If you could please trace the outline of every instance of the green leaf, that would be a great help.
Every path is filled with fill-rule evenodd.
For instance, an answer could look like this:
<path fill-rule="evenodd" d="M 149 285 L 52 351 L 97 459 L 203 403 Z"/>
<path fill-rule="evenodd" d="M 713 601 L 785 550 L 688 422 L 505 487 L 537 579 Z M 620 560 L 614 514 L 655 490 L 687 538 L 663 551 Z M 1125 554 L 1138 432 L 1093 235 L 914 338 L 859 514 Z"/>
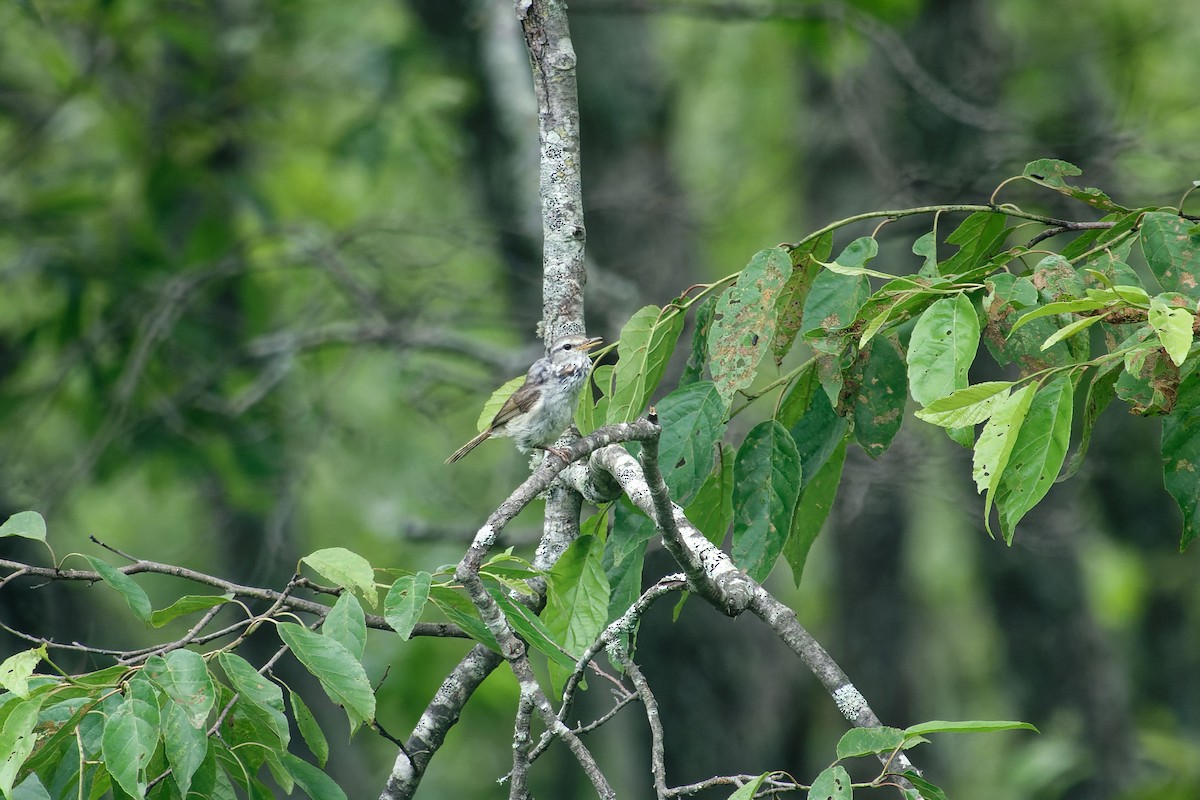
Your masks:
<path fill-rule="evenodd" d="M 221 595 L 190 595 L 181 597 L 165 609 L 157 610 L 151 614 L 150 623 L 153 627 L 161 627 L 178 617 L 215 607 L 230 602 L 233 596 L 231 593 Z"/>
<path fill-rule="evenodd" d="M 283 764 L 291 775 L 297 785 L 313 800 L 346 800 L 346 795 L 338 785 L 322 771 L 290 753 L 284 753 L 282 757 Z"/>
<path fill-rule="evenodd" d="M 948 396 L 934 401 L 924 408 L 915 412 L 916 417 L 932 424 L 944 427 L 954 427 L 974 425 L 985 421 L 990 417 L 997 406 L 1007 400 L 1009 390 L 1014 384 L 1008 381 L 992 381 L 972 385 L 954 392 Z"/>
<path fill-rule="evenodd" d="M 732 494 L 734 457 L 731 449 L 723 446 L 719 452 L 717 465 L 685 510 L 685 515 L 708 540 L 720 548 L 733 518 Z"/>
<path fill-rule="evenodd" d="M 489 428 L 496 415 L 507 400 L 526 380 L 526 375 L 520 375 L 507 381 L 495 390 L 484 404 L 477 420 L 477 431 L 481 432 Z"/>
<path fill-rule="evenodd" d="M 116 568 L 91 556 L 85 556 L 90 565 L 101 577 L 104 582 L 119 592 L 125 600 L 131 610 L 138 619 L 148 623 L 150 619 L 152 609 L 148 597 L 142 588 L 128 576 Z"/>
<path fill-rule="evenodd" d="M 777 308 L 792 272 L 792 258 L 782 249 L 774 248 L 756 253 L 737 278 L 737 282 L 726 290 L 719 300 L 708 343 L 710 370 L 721 397 L 727 408 L 736 392 L 750 385 L 756 376 L 759 363 L 775 342 Z"/>
<path fill-rule="evenodd" d="M 362 665 L 341 643 L 294 623 L 279 623 L 277 627 L 281 638 L 290 648 L 299 661 L 317 678 L 331 699 L 346 709 L 353 731 L 361 722 L 374 719 L 375 697 Z"/>
<path fill-rule="evenodd" d="M 1147 325 L 1141 326 L 1120 344 L 1120 349 L 1127 351 L 1123 360 L 1124 369 L 1118 377 L 1115 387 L 1116 396 L 1130 404 L 1132 413 L 1146 416 L 1169 413 L 1175 406 L 1180 375 L 1179 368 L 1152 339 L 1153 329 Z"/>
<path fill-rule="evenodd" d="M 889 753 L 901 747 L 905 743 L 906 732 L 892 727 L 880 726 L 878 727 L 860 727 L 852 728 L 845 733 L 838 742 L 836 752 L 838 760 L 874 754 Z"/>
<path fill-rule="evenodd" d="M 301 562 L 306 564 L 323 577 L 338 586 L 351 590 L 364 599 L 371 608 L 376 608 L 378 600 L 374 579 L 374 572 L 369 562 L 361 556 L 345 548 L 335 547 L 319 550 L 302 558 Z"/>
<path fill-rule="evenodd" d="M 337 599 L 334 605 L 327 615 L 321 627 L 321 632 L 341 643 L 356 659 L 361 660 L 365 651 L 366 641 L 366 627 L 364 611 L 356 598 L 348 592 L 344 592 Z"/>
<path fill-rule="evenodd" d="M 0 685 L 10 692 L 23 699 L 28 697 L 28 680 L 38 664 L 46 655 L 46 645 L 18 653 L 5 659 L 0 665 Z"/>
<path fill-rule="evenodd" d="M 260 673 L 249 662 L 233 653 L 221 653 L 218 659 L 232 687 L 239 695 L 239 702 L 244 701 L 257 707 L 264 712 L 263 721 L 278 739 L 282 746 L 286 747 L 290 740 L 290 733 L 284 709 L 282 691 L 279 685 Z"/>
<path fill-rule="evenodd" d="M 695 313 L 690 355 L 680 379 L 679 388 L 701 380 L 707 363 L 708 339 L 717 306 L 717 297 L 710 296 L 700 304 Z"/>
<path fill-rule="evenodd" d="M 808 795 L 809 800 L 850 800 L 853 796 L 852 782 L 845 768 L 839 765 L 834 765 L 823 770 L 813 782 Z"/>
<path fill-rule="evenodd" d="M 174 701 L 168 700 L 164 710 L 162 732 L 165 754 L 172 771 L 172 778 L 179 789 L 179 797 L 187 797 L 193 777 L 203 762 L 208 751 L 208 737 L 206 731 L 193 725 L 188 713 Z"/>
<path fill-rule="evenodd" d="M 618 345 L 619 358 L 614 375 L 614 392 L 607 411 L 608 424 L 633 421 L 641 414 L 662 378 L 684 324 L 684 315 L 675 307 L 664 309 L 651 305 L 642 308 L 634 314 L 622 329 Z"/>
<path fill-rule="evenodd" d="M 937 300 L 922 314 L 912 332 L 907 357 L 910 391 L 916 402 L 926 406 L 967 386 L 967 373 L 979 347 L 980 329 L 975 310 L 964 294 Z"/>
<path fill-rule="evenodd" d="M 995 497 L 1000 511 L 1001 530 L 1006 542 L 1011 543 L 1015 527 L 1021 518 L 1044 497 L 1055 480 L 1064 462 L 1070 436 L 1073 404 L 1073 382 L 1065 377 L 1059 378 L 1040 389 L 1034 397 L 1012 448 L 1008 464 L 1002 475 Z"/>
<path fill-rule="evenodd" d="M 118 708 L 104 723 L 102 739 L 102 751 L 106 768 L 118 785 L 128 794 L 138 797 L 144 796 L 147 783 L 145 772 L 158 741 L 158 713 L 155 707 L 152 712 L 147 702 L 130 692 Z"/>
<path fill-rule="evenodd" d="M 1095 187 L 1081 188 L 1067 184 L 1062 178 L 1083 174 L 1079 168 L 1067 162 L 1054 159 L 1039 159 L 1026 165 L 1023 176 L 1032 182 L 1052 189 L 1096 208 L 1107 211 L 1122 211 L 1126 209 L 1111 200 L 1105 193 Z"/>
<path fill-rule="evenodd" d="M 990 534 L 990 510 L 996 496 L 997 491 L 1036 391 L 1035 384 L 1026 384 L 1016 391 L 995 407 L 975 446 L 973 461 L 973 477 L 980 493 L 986 493 L 984 514 L 985 524 Z"/>
<path fill-rule="evenodd" d="M 202 729 L 216 701 L 216 690 L 204 660 L 198 653 L 184 649 L 177 649 L 170 652 L 164 657 L 154 656 L 147 660 L 144 672 L 188 717 L 191 726 Z"/>
<path fill-rule="evenodd" d="M 1053 302 L 1042 305 L 1022 315 L 1012 327 L 1010 334 L 1021 328 L 1026 324 L 1037 319 L 1060 314 L 1072 314 L 1080 312 L 1096 311 L 1114 305 L 1114 300 L 1106 297 L 1099 297 L 1076 300 Z"/>
<path fill-rule="evenodd" d="M 1076 474 L 1082 465 L 1088 451 L 1094 425 L 1099 416 L 1107 407 L 1115 395 L 1115 383 L 1120 373 L 1115 368 L 1120 362 L 1112 361 L 1113 368 L 1106 371 L 1102 370 L 1095 375 L 1089 384 L 1084 406 L 1084 414 L 1081 430 L 1080 443 L 1058 479 L 1059 482 L 1066 480 Z"/>
<path fill-rule="evenodd" d="M 918 272 L 920 276 L 928 278 L 935 278 L 939 277 L 937 266 L 937 251 L 936 232 L 931 230 L 927 232 L 914 241 L 911 250 L 913 254 L 922 257 L 923 263 Z"/>
<path fill-rule="evenodd" d="M 1061 328 L 1046 339 L 1039 348 L 1043 351 L 1048 350 L 1060 341 L 1070 338 L 1099 322 L 1104 321 L 1106 317 L 1102 315 L 1096 315 L 1075 320 Z M 1079 348 L 1087 354 L 1090 349 L 1090 343 L 1086 343 Z"/>
<path fill-rule="evenodd" d="M 1013 321 L 1017 319 L 1019 310 L 1035 306 L 1039 301 L 1038 291 L 1029 277 L 1015 279 L 1010 275 L 1002 273 L 988 277 L 990 291 L 983 303 L 987 318 L 985 342 L 996 361 L 1003 366 L 1014 362 L 1019 365 L 1021 375 L 1026 376 L 1045 368 L 1072 363 L 1074 359 L 1065 344 L 1043 352 L 1039 346 L 1060 329 L 1055 320 L 1044 317 L 1029 319 L 1019 331 L 1013 332 Z"/>
<path fill-rule="evenodd" d="M 827 233 L 792 251 L 791 256 L 793 269 L 776 305 L 776 330 L 772 349 L 776 366 L 780 365 L 790 350 L 802 326 L 804 309 L 808 295 L 816 278 L 822 272 L 821 263 L 829 258 L 832 245 L 832 233 Z"/>
<path fill-rule="evenodd" d="M 737 789 L 727 800 L 753 800 L 765 780 L 771 773 L 764 773 L 756 777 Z"/>
<path fill-rule="evenodd" d="M 447 587 L 431 586 L 429 598 L 449 619 L 472 638 L 498 653 L 500 649 L 495 637 L 480 618 L 474 605 L 471 601 L 454 590 Z"/>
<path fill-rule="evenodd" d="M 11 795 L 12 800 L 52 800 L 50 794 L 40 780 L 37 774 L 30 773 L 23 782 L 15 787 Z"/>
<path fill-rule="evenodd" d="M 782 554 L 791 568 L 795 584 L 799 586 L 806 559 L 830 512 L 840 484 L 846 455 L 847 445 L 844 438 L 829 458 L 803 488 L 792 519 L 790 532 Z"/>
<path fill-rule="evenodd" d="M 323 767 L 327 760 L 329 753 L 329 746 L 324 734 L 312 713 L 300 695 L 289 689 L 288 696 L 296 723 L 301 735 L 309 749 L 317 759 L 319 765 Z"/>
<path fill-rule="evenodd" d="M 899 344 L 893 337 L 874 339 L 858 365 L 861 373 L 854 403 L 854 436 L 870 458 L 878 458 L 886 452 L 901 426 L 907 399 L 907 381 L 905 360 Z"/>
<path fill-rule="evenodd" d="M 946 243 L 958 245 L 960 250 L 940 265 L 939 271 L 942 276 L 954 276 L 976 268 L 985 262 L 998 252 L 1008 234 L 1005 214 L 990 212 L 975 212 L 968 216 L 946 239 Z"/>
<path fill-rule="evenodd" d="M 858 313 L 871 294 L 869 279 L 865 276 L 846 276 L 824 269 L 815 279 L 804 306 L 801 334 L 808 338 L 849 326 L 855 320 Z"/>
<path fill-rule="evenodd" d="M 1180 292 L 1194 299 L 1200 299 L 1200 234 L 1193 230 L 1194 224 L 1173 213 L 1165 212 L 1150 212 L 1142 217 L 1140 236 L 1141 247 L 1147 262 L 1162 288 L 1166 291 Z"/>
<path fill-rule="evenodd" d="M 903 775 L 918 791 L 922 800 L 948 800 L 944 791 L 939 787 L 911 770 L 906 770 Z"/>
<path fill-rule="evenodd" d="M 575 659 L 594 641 L 606 624 L 609 612 L 610 586 L 603 566 L 604 542 L 598 536 L 587 534 L 579 537 L 555 564 L 549 576 L 547 602 L 542 617 L 550 637 Z M 574 666 L 573 660 L 564 666 L 560 661 L 558 670 L 551 668 L 557 685 Z"/>
<path fill-rule="evenodd" d="M 805 488 L 808 482 L 822 468 L 844 439 L 848 426 L 846 420 L 835 413 L 826 394 L 803 386 L 805 382 L 817 383 L 816 373 L 805 373 L 793 388 L 792 393 L 797 396 L 785 398 L 780 414 L 780 423 L 785 424 L 795 416 L 804 396 L 810 397 L 808 403 L 794 423 L 787 427 L 796 446 L 802 467 L 801 488 Z"/>
<path fill-rule="evenodd" d="M 763 581 L 770 572 L 781 552 L 790 530 L 790 524 L 799 494 L 801 475 L 800 456 L 790 433 L 776 420 L 768 420 L 758 425 L 749 432 L 738 452 L 734 467 L 733 503 L 735 510 L 732 556 L 735 563 L 757 581 Z"/>
<path fill-rule="evenodd" d="M 1162 296 L 1152 298 L 1148 316 L 1149 325 L 1157 333 L 1159 340 L 1167 353 L 1176 366 L 1182 366 L 1190 351 L 1193 339 L 1193 325 L 1196 319 L 1195 313 L 1187 308 L 1168 305 Z"/>
<path fill-rule="evenodd" d="M 878 242 L 872 237 L 859 237 L 851 242 L 834 261 L 821 264 L 826 269 L 837 274 L 852 276 L 863 275 L 877 277 L 887 280 L 895 277 L 892 275 L 868 269 L 864 265 L 873 259 L 878 255 Z"/>
<path fill-rule="evenodd" d="M 36 698 L 17 702 L 7 716 L 0 734 L 0 791 L 5 796 L 11 796 L 18 771 L 32 752 L 37 739 L 34 729 L 38 721 L 38 715 L 43 698 Z"/>
<path fill-rule="evenodd" d="M 46 525 L 43 517 L 37 511 L 23 511 L 10 516 L 0 527 L 0 537 L 15 536 L 39 540 L 45 542 L 46 538 Z"/>
<path fill-rule="evenodd" d="M 955 721 L 933 720 L 906 727 L 902 733 L 906 739 L 937 733 L 969 733 L 992 732 L 1012 730 L 1030 730 L 1038 733 L 1038 728 L 1029 723 L 1017 721 Z"/>
<path fill-rule="evenodd" d="M 644 557 L 648 541 L 656 534 L 653 523 L 643 514 L 632 506 L 626 497 L 614 504 L 612 528 L 606 543 L 603 564 L 607 581 L 610 587 L 610 598 L 607 619 L 608 623 L 615 620 L 629 608 L 641 593 Z"/>
<path fill-rule="evenodd" d="M 502 587 L 488 586 L 487 590 L 500 609 L 512 630 L 536 650 L 550 658 L 552 673 L 558 675 L 568 672 L 575 666 L 575 658 L 561 647 L 544 623 L 532 610 L 510 598 Z"/>
<path fill-rule="evenodd" d="M 1200 372 L 1193 371 L 1180 385 L 1178 403 L 1174 411 L 1162 419 L 1161 452 L 1164 468 L 1164 484 L 1169 494 L 1175 499 L 1183 514 L 1183 529 L 1179 549 L 1184 550 L 1200 533 L 1200 445 Z"/>
<path fill-rule="evenodd" d="M 690 500 L 712 470 L 714 447 L 723 435 L 725 425 L 724 416 L 726 407 L 714 383 L 703 381 L 675 390 L 656 405 L 662 432 L 660 443 L 660 466 L 673 499 L 682 505 Z"/>
<path fill-rule="evenodd" d="M 390 588 L 385 600 L 384 611 L 385 620 L 404 640 L 408 640 L 428 601 L 432 578 L 429 572 L 419 571 L 415 575 L 400 577 Z"/>

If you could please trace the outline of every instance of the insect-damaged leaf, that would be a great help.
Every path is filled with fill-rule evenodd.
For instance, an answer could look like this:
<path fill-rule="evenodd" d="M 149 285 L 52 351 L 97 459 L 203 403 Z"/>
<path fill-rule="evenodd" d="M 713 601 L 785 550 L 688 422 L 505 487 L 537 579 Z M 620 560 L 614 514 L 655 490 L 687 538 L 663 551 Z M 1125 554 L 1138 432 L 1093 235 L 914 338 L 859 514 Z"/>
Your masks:
<path fill-rule="evenodd" d="M 736 392 L 748 386 L 754 379 L 758 365 L 774 341 L 776 326 L 776 308 L 792 271 L 791 258 L 783 249 L 775 248 L 757 252 L 738 277 L 736 283 L 723 294 L 718 304 L 708 341 L 710 369 L 719 393 L 727 408 Z"/>
<path fill-rule="evenodd" d="M 780 365 L 791 348 L 802 326 L 805 303 L 814 281 L 821 271 L 821 263 L 829 257 L 832 245 L 832 234 L 828 233 L 792 251 L 793 272 L 784 287 L 777 304 L 776 331 L 772 349 L 776 364 Z"/>

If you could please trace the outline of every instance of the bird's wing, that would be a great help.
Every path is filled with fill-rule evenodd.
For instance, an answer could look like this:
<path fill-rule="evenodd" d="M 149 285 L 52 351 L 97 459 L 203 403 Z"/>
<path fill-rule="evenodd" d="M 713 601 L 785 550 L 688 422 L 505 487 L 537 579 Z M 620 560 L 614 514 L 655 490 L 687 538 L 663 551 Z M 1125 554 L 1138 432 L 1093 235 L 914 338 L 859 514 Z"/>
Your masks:
<path fill-rule="evenodd" d="M 518 415 L 528 412 L 535 404 L 539 398 L 541 393 L 539 386 L 527 379 L 504 403 L 493 419 L 490 427 L 495 428 L 505 424 Z"/>

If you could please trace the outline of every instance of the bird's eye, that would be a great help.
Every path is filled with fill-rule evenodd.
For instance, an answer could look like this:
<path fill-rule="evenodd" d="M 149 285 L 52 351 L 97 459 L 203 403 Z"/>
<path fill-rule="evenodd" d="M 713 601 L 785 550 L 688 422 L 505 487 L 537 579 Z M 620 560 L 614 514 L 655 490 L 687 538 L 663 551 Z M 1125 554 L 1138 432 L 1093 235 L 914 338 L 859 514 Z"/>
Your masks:
<path fill-rule="evenodd" d="M 571 350 L 574 346 L 570 343 L 565 343 L 561 346 L 563 350 Z"/>

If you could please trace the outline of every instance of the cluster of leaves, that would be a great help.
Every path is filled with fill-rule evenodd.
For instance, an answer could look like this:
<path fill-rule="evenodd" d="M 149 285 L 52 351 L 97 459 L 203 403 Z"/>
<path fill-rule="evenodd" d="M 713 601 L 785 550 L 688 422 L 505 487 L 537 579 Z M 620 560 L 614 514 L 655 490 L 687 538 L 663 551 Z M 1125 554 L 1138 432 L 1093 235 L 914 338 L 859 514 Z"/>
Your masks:
<path fill-rule="evenodd" d="M 592 372 L 598 394 L 582 402 L 577 419 L 581 431 L 637 418 L 656 395 L 677 348 L 689 355 L 677 386 L 658 402 L 661 468 L 672 497 L 713 543 L 722 544 L 732 530 L 732 558 L 753 578 L 763 581 L 782 557 L 797 578 L 835 497 L 848 447 L 857 444 L 872 458 L 884 454 L 900 429 L 909 395 L 922 407 L 916 414 L 974 452 L 973 474 L 988 511 L 995 505 L 1004 539 L 1056 481 L 1079 469 L 1098 415 L 1116 397 L 1140 415 L 1162 415 L 1165 485 L 1184 510 L 1184 545 L 1194 537 L 1200 485 L 1200 353 L 1193 348 L 1200 290 L 1200 229 L 1177 209 L 1125 209 L 1098 191 L 1067 185 L 1074 168 L 1059 161 L 1030 164 L 1023 178 L 1105 212 L 1100 222 L 1064 223 L 1008 206 L 941 207 L 884 212 L 856 219 L 933 214 L 934 227 L 911 246 L 923 263 L 913 275 L 898 276 L 869 267 L 880 253 L 875 236 L 854 239 L 833 259 L 833 225 L 796 243 L 758 252 L 742 271 L 667 304 L 640 309 L 626 325 L 617 344 L 619 359 Z M 405 572 L 383 585 L 368 561 L 340 547 L 306 556 L 304 563 L 335 588 L 335 603 L 309 626 L 288 620 L 279 606 L 244 617 L 233 641 L 202 653 L 179 644 L 201 642 L 194 631 L 177 644 L 126 656 L 120 665 L 79 677 L 58 671 L 43 646 L 19 654 L 0 664 L 0 794 L 24 799 L 103 795 L 146 797 L 270 795 L 260 776 L 265 769 L 279 786 L 323 799 L 344 796 L 321 771 L 329 747 L 306 704 L 265 665 L 257 669 L 233 652 L 249 633 L 270 625 L 283 646 L 348 714 L 351 730 L 374 723 L 374 695 L 363 664 L 369 608 L 383 604 L 383 620 L 405 639 L 433 609 L 470 637 L 498 651 L 497 642 L 447 572 Z M 654 524 L 624 500 L 598 511 L 547 576 L 547 605 L 539 616 L 518 601 L 536 571 L 508 552 L 492 558 L 480 575 L 514 630 L 545 656 L 559 685 L 607 624 L 629 609 L 641 590 L 644 552 Z M 232 595 L 187 596 L 157 611 L 129 573 L 87 557 L 93 575 L 120 593 L 134 615 L 151 627 L 214 610 L 245 607 Z M 1057 253 L 1010 242 L 1030 223 L 1053 235 L 1082 231 Z M 12 518 L 0 532 L 46 541 L 42 518 L 30 511 Z M 946 211 L 968 215 L 943 241 L 956 251 L 940 259 L 936 225 Z M 992 354 L 998 379 L 970 384 L 970 371 L 983 347 Z M 289 753 L 288 705 L 316 765 Z M 760 420 L 734 445 L 728 422 L 750 407 Z M 834 797 L 850 796 L 844 770 L 819 776 Z M 1076 452 L 1067 463 L 1077 395 L 1085 395 Z M 904 746 L 925 730 L 910 729 L 881 751 Z M 695 314 L 691 341 L 682 338 L 687 313 Z M 33 674 L 44 662 L 54 675 Z M 1145 269 L 1130 263 L 1140 251 Z"/>
<path fill-rule="evenodd" d="M 377 608 L 382 593 L 385 622 L 407 640 L 422 613 L 432 606 L 470 636 L 498 651 L 499 646 L 469 600 L 454 588 L 448 572 L 403 574 L 390 585 L 377 585 L 375 569 L 364 558 L 344 548 L 326 548 L 301 559 L 338 595 L 318 623 L 308 626 L 281 618 L 279 604 L 259 616 L 248 612 L 236 638 L 203 654 L 181 645 L 206 640 L 200 624 L 173 646 L 122 654 L 120 664 L 85 675 L 71 675 L 57 667 L 45 644 L 10 656 L 0 667 L 0 796 L 17 800 L 86 797 L 176 798 L 190 796 L 234 798 L 236 787 L 248 797 L 273 797 L 261 776 L 265 770 L 290 795 L 296 787 L 315 800 L 339 800 L 347 795 L 322 771 L 330 750 L 326 736 L 304 699 L 270 669 L 276 659 L 258 669 L 233 651 L 258 627 L 272 626 L 283 649 L 316 678 L 329 700 L 346 710 L 352 734 L 362 726 L 375 727 L 375 695 L 364 666 L 368 628 L 365 607 Z M 512 593 L 533 595 L 527 581 L 537 574 L 525 561 L 503 553 L 488 561 L 481 573 L 516 631 L 561 670 L 570 670 L 575 663 L 555 641 L 565 638 L 562 630 L 553 631 L 530 610 L 511 599 Z M 232 594 L 186 595 L 158 610 L 133 576 L 98 558 L 81 556 L 101 582 L 116 591 L 136 618 L 152 629 L 226 607 L 245 608 Z M 0 527 L 0 537 L 18 536 L 46 543 L 46 523 L 37 512 L 16 513 Z M 288 709 L 316 765 L 291 754 Z M 59 560 L 51 558 L 60 572 L 75 555 Z"/>
<path fill-rule="evenodd" d="M 194 796 L 220 798 L 273 796 L 261 776 L 265 770 L 288 795 L 298 788 L 314 800 L 338 800 L 347 796 L 322 770 L 329 753 L 327 738 L 305 700 L 270 670 L 276 659 L 259 669 L 233 652 L 243 637 L 206 653 L 180 647 L 125 654 L 124 663 L 84 675 L 67 675 L 51 659 L 46 644 L 15 654 L 0 664 L 0 796 L 14 800 L 85 797 L 173 798 Z M 374 582 L 375 570 L 361 556 L 341 548 L 328 548 L 304 557 L 303 562 L 341 591 L 316 630 L 294 622 L 270 619 L 284 648 L 317 679 L 331 701 L 346 709 L 352 733 L 364 724 L 374 727 L 375 700 L 363 664 L 367 627 L 361 599 L 370 606 L 377 606 L 382 587 Z M 945 797 L 939 788 L 910 770 L 898 775 L 889 766 L 899 751 L 923 742 L 927 733 L 1034 729 L 1027 723 L 1000 721 L 934 722 L 902 730 L 884 727 L 853 729 L 837 745 L 837 760 L 808 786 L 810 799 L 849 800 L 855 788 L 892 787 L 901 776 L 929 800 Z M 526 562 L 506 553 L 492 558 L 480 573 L 514 629 L 563 676 L 577 668 L 572 653 L 591 643 L 562 609 L 574 604 L 551 591 L 552 610 L 544 620 L 511 598 L 532 593 L 527 582 L 535 573 Z M 450 574 L 404 574 L 388 587 L 384 603 L 385 620 L 406 639 L 425 608 L 432 604 L 474 638 L 495 649 L 498 645 L 471 605 L 452 587 Z M 122 597 L 132 613 L 148 626 L 159 628 L 179 618 L 238 603 L 231 595 L 187 595 L 161 610 L 153 610 L 145 592 L 131 576 L 99 559 L 85 557 L 100 579 Z M 595 588 L 596 581 L 582 579 L 577 570 L 601 541 L 592 533 L 574 559 L 565 559 L 552 578 L 561 591 L 583 595 Z M 20 536 L 45 542 L 45 523 L 37 512 L 21 512 L 0 526 L 0 536 Z M 854 785 L 840 762 L 847 758 L 891 753 L 875 780 Z M 317 765 L 291 753 L 288 710 Z M 776 773 L 766 773 L 742 785 L 730 798 L 750 800 Z M 34 674 L 43 663 L 58 675 Z"/>
<path fill-rule="evenodd" d="M 910 769 L 896 774 L 891 768 L 897 754 L 901 751 L 928 741 L 927 735 L 938 733 L 976 733 L 1023 729 L 1036 731 L 1035 727 L 1025 722 L 999 721 L 930 721 L 901 729 L 886 726 L 854 728 L 843 735 L 836 748 L 837 760 L 820 773 L 809 788 L 809 800 L 851 800 L 855 788 L 876 788 L 901 785 L 897 780 L 907 781 L 925 800 L 945 800 L 946 796 L 942 789 Z M 854 783 L 845 767 L 840 763 L 846 759 L 885 755 L 883 770 L 870 782 Z M 757 785 L 743 796 L 749 800 L 758 789 Z M 758 777 L 757 783 L 761 785 L 769 777 L 770 773 Z"/>
<path fill-rule="evenodd" d="M 660 309 L 651 305 L 637 312 L 620 334 L 617 365 L 594 370 L 601 399 L 580 409 L 580 428 L 633 419 L 652 397 L 680 340 L 685 312 L 696 309 L 689 361 L 677 388 L 656 404 L 663 426 L 662 467 L 673 496 L 714 542 L 721 543 L 731 524 L 733 559 L 755 579 L 764 579 L 782 555 L 797 580 L 838 488 L 847 445 L 856 444 L 874 459 L 885 453 L 899 429 L 909 395 L 921 406 L 916 417 L 944 428 L 953 440 L 973 450 L 973 477 L 985 500 L 985 525 L 990 532 L 994 505 L 1003 537 L 1011 543 L 1017 523 L 1043 498 L 1054 482 L 1073 475 L 1084 459 L 1096 418 L 1117 397 L 1135 414 L 1164 416 L 1162 445 L 1165 485 L 1184 511 L 1183 546 L 1196 536 L 1200 453 L 1200 353 L 1193 348 L 1200 294 L 1200 227 L 1178 209 L 1125 209 L 1097 189 L 1075 187 L 1064 180 L 1080 171 L 1064 161 L 1033 161 L 1019 177 L 1106 213 L 1098 222 L 1063 222 L 1006 205 L 932 207 L 879 213 L 837 223 L 796 243 L 762 251 L 740 272 Z M 934 228 L 915 240 L 911 251 L 922 260 L 914 274 L 896 275 L 869 267 L 880 253 L 875 235 L 854 239 L 831 261 L 835 229 L 870 216 L 887 220 L 916 215 L 932 216 Z M 617 507 L 610 565 L 648 530 L 645 522 Z M 724 440 L 730 418 L 762 400 L 764 417 L 735 448 Z M 939 253 L 937 225 L 951 211 L 967 215 L 943 240 L 950 254 Z M 1077 395 L 1084 395 L 1077 450 L 1067 462 Z M 1078 231 L 1058 253 L 1044 249 L 1040 242 Z M 969 383 L 973 366 L 1010 379 Z M 1030 244 L 1012 244 L 1031 225 L 1041 232 Z M 799 352 L 808 358 L 777 377 L 780 366 L 795 364 Z M 995 365 L 975 364 L 985 348 Z"/>

